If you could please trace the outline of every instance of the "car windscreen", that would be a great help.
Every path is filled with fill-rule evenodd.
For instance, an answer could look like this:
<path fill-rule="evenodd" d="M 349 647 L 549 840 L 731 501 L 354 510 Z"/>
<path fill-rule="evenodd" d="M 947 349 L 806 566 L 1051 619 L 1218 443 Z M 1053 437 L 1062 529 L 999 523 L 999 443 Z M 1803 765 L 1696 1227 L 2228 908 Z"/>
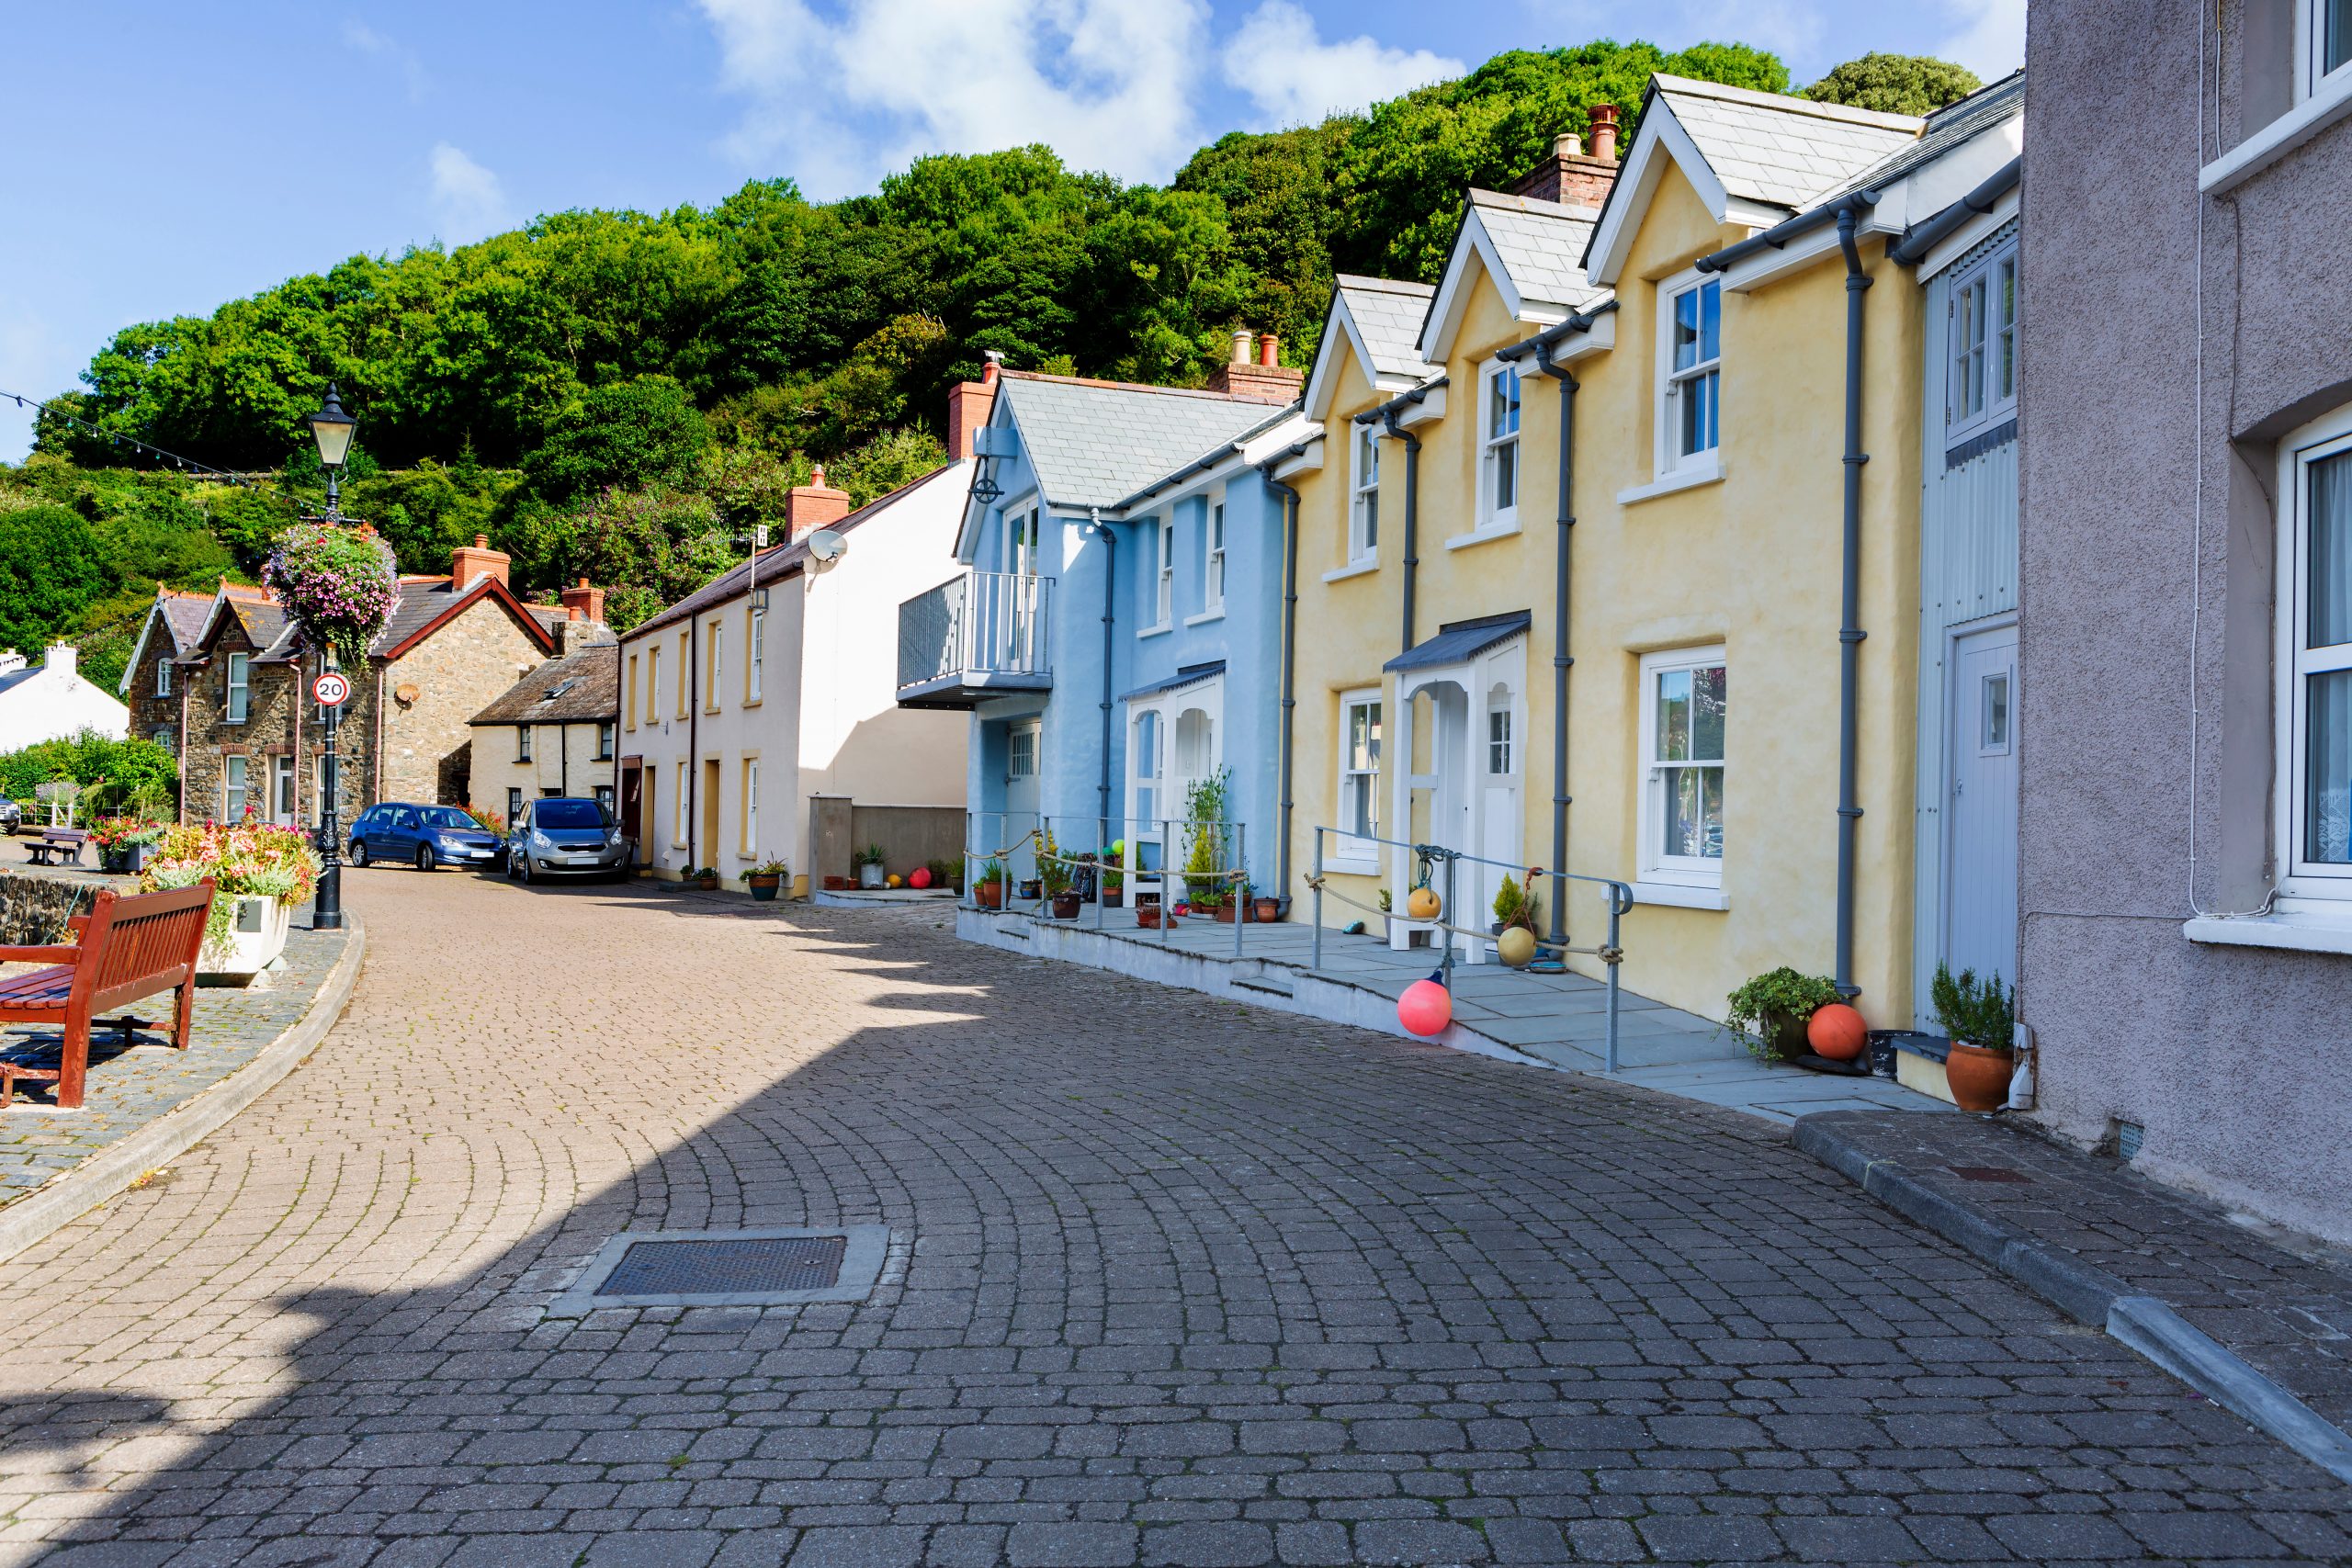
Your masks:
<path fill-rule="evenodd" d="M 442 829 L 475 829 L 480 826 L 470 815 L 452 807 L 437 807 L 423 808 L 422 814 L 425 827 Z"/>
<path fill-rule="evenodd" d="M 558 800 L 540 801 L 535 808 L 534 820 L 536 827 L 544 829 L 603 829 L 606 824 L 605 815 L 600 807 L 592 800 Z"/>

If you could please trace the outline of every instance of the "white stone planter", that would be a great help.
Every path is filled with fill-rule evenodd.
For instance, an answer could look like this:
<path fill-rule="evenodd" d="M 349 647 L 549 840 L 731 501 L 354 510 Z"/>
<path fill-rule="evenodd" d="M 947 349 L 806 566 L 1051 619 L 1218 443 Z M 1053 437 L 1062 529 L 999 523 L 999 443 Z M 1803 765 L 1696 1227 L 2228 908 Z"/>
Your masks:
<path fill-rule="evenodd" d="M 869 862 L 860 865 L 858 869 L 859 886 L 863 889 L 878 889 L 886 886 L 886 871 L 882 864 Z"/>
<path fill-rule="evenodd" d="M 208 942 L 199 955 L 198 983 L 236 986 L 247 986 L 280 955 L 286 942 L 290 924 L 290 912 L 279 898 L 270 896 L 239 896 L 235 899 L 229 932 L 219 943 Z"/>

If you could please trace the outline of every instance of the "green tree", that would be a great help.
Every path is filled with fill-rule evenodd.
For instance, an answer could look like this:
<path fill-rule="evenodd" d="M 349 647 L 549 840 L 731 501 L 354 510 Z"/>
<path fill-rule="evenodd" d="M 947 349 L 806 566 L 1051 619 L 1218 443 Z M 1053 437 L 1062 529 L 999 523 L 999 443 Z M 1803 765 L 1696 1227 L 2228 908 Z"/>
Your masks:
<path fill-rule="evenodd" d="M 1872 52 L 1840 64 L 1799 95 L 1811 100 L 1879 111 L 1924 116 L 1982 89 L 1981 79 L 1961 65 L 1930 57 Z"/>
<path fill-rule="evenodd" d="M 116 581 L 104 542 L 89 521 L 72 509 L 51 503 L 39 503 L 0 513 L 0 647 L 14 647 L 37 660 L 41 649 L 77 622 L 85 611 L 113 590 Z"/>
<path fill-rule="evenodd" d="M 525 479 L 536 495 L 551 502 L 561 502 L 595 490 L 673 479 L 688 472 L 710 440 L 709 427 L 676 380 L 650 375 L 587 389 L 549 421 L 546 440 L 524 463 Z"/>

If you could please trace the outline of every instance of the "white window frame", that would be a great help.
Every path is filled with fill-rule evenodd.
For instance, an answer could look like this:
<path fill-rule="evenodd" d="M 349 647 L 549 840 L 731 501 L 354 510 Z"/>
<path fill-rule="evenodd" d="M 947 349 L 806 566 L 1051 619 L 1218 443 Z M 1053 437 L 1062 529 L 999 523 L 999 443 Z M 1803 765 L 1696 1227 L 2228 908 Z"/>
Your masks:
<path fill-rule="evenodd" d="M 1167 795 L 1168 761 L 1172 738 L 1170 717 L 1158 702 L 1130 705 L 1128 716 L 1126 784 L 1125 802 L 1125 830 L 1113 837 L 1125 839 L 1129 845 L 1123 861 L 1131 886 L 1137 875 L 1155 876 L 1166 867 L 1166 849 L 1160 821 L 1182 816 L 1181 807 L 1172 807 Z M 1138 737 L 1148 720 L 1154 740 L 1150 750 L 1151 773 L 1140 771 L 1144 750 Z M 1142 846 L 1148 843 L 1159 849 L 1160 866 L 1150 872 L 1141 872 Z M 1146 812 L 1141 796 L 1147 787 L 1151 793 L 1151 811 Z"/>
<path fill-rule="evenodd" d="M 1665 814 L 1666 769 L 1693 765 L 1688 761 L 1664 762 L 1657 756 L 1657 687 L 1660 675 L 1720 666 L 1728 669 L 1725 647 L 1714 646 L 1671 649 L 1644 655 L 1640 663 L 1639 731 L 1635 747 L 1639 802 L 1637 874 L 1641 882 L 1668 887 L 1721 890 L 1724 858 L 1667 854 L 1658 848 Z M 1713 764 L 1723 767 L 1728 816 L 1728 757 Z M 1728 752 L 1729 726 L 1726 715 L 1725 749 Z M 1708 765 L 1709 760 L 1697 759 L 1698 765 Z"/>
<path fill-rule="evenodd" d="M 724 620 L 715 616 L 707 625 L 708 641 L 708 666 L 705 701 L 705 712 L 716 712 L 719 710 L 724 674 Z"/>
<path fill-rule="evenodd" d="M 507 790 L 507 824 L 510 829 L 519 824 L 525 803 L 522 789 L 511 785 Z"/>
<path fill-rule="evenodd" d="M 1500 703 L 1490 702 L 1487 709 L 1487 730 L 1483 740 L 1485 748 L 1485 777 L 1516 777 L 1519 772 L 1521 743 L 1515 716 L 1515 703 L 1507 700 Z"/>
<path fill-rule="evenodd" d="M 2352 40 L 2347 40 L 2346 59 L 2332 70 L 2325 68 L 2326 13 L 2325 0 L 2297 0 L 2297 62 L 2295 73 L 2295 96 L 2300 103 L 2338 85 L 2352 85 Z"/>
<path fill-rule="evenodd" d="M 2303 829 L 2308 784 L 2308 676 L 2352 667 L 2352 643 L 2317 649 L 2305 649 L 2310 604 L 2309 542 L 2310 468 L 2316 462 L 2352 452 L 2352 405 L 2346 405 L 2294 432 L 2280 444 L 2278 570 L 2275 702 L 2277 754 L 2274 765 L 2278 881 L 2283 908 L 2297 901 L 2316 900 L 2341 918 L 2352 917 L 2352 865 L 2305 859 Z"/>
<path fill-rule="evenodd" d="M 1335 851 L 1332 863 L 1339 869 L 1376 875 L 1380 858 L 1380 845 L 1351 832 L 1359 799 L 1368 802 L 1368 821 L 1376 836 L 1383 823 L 1382 796 L 1385 758 L 1386 713 L 1383 690 L 1377 686 L 1341 692 L 1339 701 L 1339 726 L 1336 748 L 1337 773 Z M 1374 722 L 1378 730 L 1371 739 L 1374 750 L 1369 769 L 1356 769 L 1351 746 L 1355 713 L 1365 706 L 1378 710 Z"/>
<path fill-rule="evenodd" d="M 2021 299 L 2018 289 L 2019 256 L 2018 243 L 2014 236 L 1962 271 L 1955 272 L 1948 287 L 1944 361 L 1947 445 L 1993 428 L 2017 414 L 2018 352 Z M 1964 342 L 1962 333 L 1963 302 L 1981 296 L 1982 333 Z M 1982 377 L 1981 396 L 1973 409 L 1966 406 L 1965 389 L 1971 374 Z M 2006 395 L 1999 392 L 1997 383 L 2004 353 L 2011 381 Z M 2006 303 L 1999 296 L 2005 277 L 2009 288 Z"/>
<path fill-rule="evenodd" d="M 1227 510 L 1225 497 L 1220 493 L 1208 500 L 1204 518 L 1204 608 L 1199 618 L 1205 619 L 1223 613 L 1227 559 Z"/>
<path fill-rule="evenodd" d="M 1380 486 L 1380 427 L 1374 424 L 1351 424 L 1351 434 L 1347 546 L 1347 565 L 1365 568 L 1377 562 Z"/>
<path fill-rule="evenodd" d="M 766 610 L 754 605 L 749 612 L 747 632 L 749 649 L 747 666 L 747 705 L 762 702 L 763 683 L 763 633 Z"/>
<path fill-rule="evenodd" d="M 159 698 L 167 698 L 173 695 L 172 683 L 172 660 L 170 654 L 159 658 L 156 664 L 156 678 L 153 695 Z"/>
<path fill-rule="evenodd" d="M 742 803 L 739 858 L 750 860 L 757 859 L 759 795 L 759 759 L 755 756 L 742 758 Z"/>
<path fill-rule="evenodd" d="M 517 750 L 515 760 L 519 764 L 534 761 L 533 750 L 532 725 L 520 723 L 517 727 Z"/>
<path fill-rule="evenodd" d="M 1723 355 L 1720 276 L 1692 268 L 1659 283 L 1657 288 L 1656 472 L 1660 477 L 1703 474 L 1719 469 L 1721 448 L 1720 425 Z M 1717 355 L 1679 371 L 1673 367 L 1676 304 L 1684 295 L 1715 289 L 1718 302 Z M 1713 446 L 1685 454 L 1679 441 L 1683 388 L 1711 375 L 1715 378 L 1716 440 Z"/>
<path fill-rule="evenodd" d="M 689 763 L 681 760 L 676 765 L 673 847 L 683 849 L 688 843 L 689 814 L 688 797 Z"/>
<path fill-rule="evenodd" d="M 599 721 L 597 725 L 597 752 L 594 760 L 601 761 L 612 760 L 616 750 L 616 727 L 610 721 Z"/>
<path fill-rule="evenodd" d="M 226 655 L 226 687 L 224 696 L 224 721 L 240 725 L 248 721 L 251 706 L 249 652 L 232 651 Z"/>
<path fill-rule="evenodd" d="M 1479 471 L 1476 533 L 1481 536 L 1514 532 L 1519 528 L 1518 503 L 1524 483 L 1523 448 L 1521 440 L 1523 413 L 1524 383 L 1515 364 L 1496 359 L 1481 371 L 1478 403 Z M 1498 384 L 1507 380 L 1511 384 L 1510 427 L 1507 430 L 1499 429 L 1493 405 Z M 1499 493 L 1506 463 L 1510 479 L 1510 502 L 1504 505 Z"/>
<path fill-rule="evenodd" d="M 243 820 L 244 811 L 250 804 L 250 760 L 243 755 L 229 755 L 222 758 L 223 822 L 228 825 L 234 825 Z"/>
<path fill-rule="evenodd" d="M 1007 770 L 1008 779 L 1037 776 L 1038 761 L 1037 752 L 1041 740 L 1041 725 L 1032 723 L 1012 725 L 1008 733 Z M 1024 739 L 1027 743 L 1026 765 L 1024 769 L 1022 744 Z"/>
<path fill-rule="evenodd" d="M 1144 630 L 1148 633 L 1170 629 L 1173 623 L 1175 547 L 1175 522 L 1172 515 L 1162 515 L 1154 519 L 1153 620 Z"/>

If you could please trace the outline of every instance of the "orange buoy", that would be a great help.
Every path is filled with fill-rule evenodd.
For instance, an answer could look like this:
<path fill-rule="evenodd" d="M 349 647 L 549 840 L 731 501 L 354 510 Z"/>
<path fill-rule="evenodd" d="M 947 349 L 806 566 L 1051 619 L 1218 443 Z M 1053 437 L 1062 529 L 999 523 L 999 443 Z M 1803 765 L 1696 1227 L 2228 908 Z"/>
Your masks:
<path fill-rule="evenodd" d="M 1403 992 L 1396 1007 L 1400 1023 L 1409 1033 L 1425 1038 L 1440 1034 L 1451 1021 L 1451 994 L 1440 981 L 1433 977 L 1415 982 Z"/>
<path fill-rule="evenodd" d="M 1816 1009 L 1807 1025 L 1807 1040 L 1813 1053 L 1826 1059 L 1843 1062 L 1855 1060 L 1861 1055 L 1867 1041 L 1867 1027 L 1861 1013 L 1846 1003 L 1830 1003 Z"/>

